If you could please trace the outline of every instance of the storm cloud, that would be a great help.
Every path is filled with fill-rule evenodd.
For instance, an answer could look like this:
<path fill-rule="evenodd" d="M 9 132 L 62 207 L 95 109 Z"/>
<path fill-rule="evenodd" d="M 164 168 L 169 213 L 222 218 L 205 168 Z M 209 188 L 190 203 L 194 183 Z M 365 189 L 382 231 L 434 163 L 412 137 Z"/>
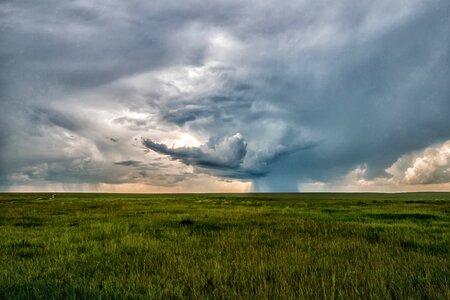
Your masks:
<path fill-rule="evenodd" d="M 163 144 L 159 144 L 147 139 L 142 141 L 144 146 L 156 152 L 170 156 L 171 158 L 180 160 L 189 165 L 193 165 L 201 167 L 216 169 L 238 169 L 240 166 L 247 152 L 246 147 L 247 147 L 246 143 L 241 134 L 238 133 L 232 136 L 227 137 L 215 144 L 210 143 L 199 147 L 188 147 L 170 148 Z"/>
<path fill-rule="evenodd" d="M 254 191 L 296 191 L 309 184 L 309 189 L 326 185 L 339 189 L 352 189 L 357 181 L 368 186 L 379 184 L 385 190 L 397 190 L 401 187 L 449 183 L 448 170 L 450 162 L 446 153 L 450 136 L 450 3 L 445 0 L 355 1 L 233 1 L 210 2 L 201 0 L 175 1 L 49 1 L 1 1 L 0 9 L 0 189 L 9 190 L 25 187 L 38 190 L 57 185 L 68 190 L 82 187 L 101 190 L 104 185 L 132 184 L 151 187 L 159 191 L 159 187 L 179 189 L 204 181 L 197 191 L 222 189 L 224 180 L 238 188 L 250 183 Z"/>

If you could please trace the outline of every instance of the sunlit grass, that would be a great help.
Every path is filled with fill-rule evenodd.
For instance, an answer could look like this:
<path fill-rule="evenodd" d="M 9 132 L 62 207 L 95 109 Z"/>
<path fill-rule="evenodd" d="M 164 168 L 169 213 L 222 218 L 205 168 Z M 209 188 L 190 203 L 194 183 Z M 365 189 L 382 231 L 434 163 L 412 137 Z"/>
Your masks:
<path fill-rule="evenodd" d="M 351 299 L 355 298 L 394 299 L 448 299 L 450 279 L 450 193 L 418 193 L 412 194 L 292 194 L 184 195 L 114 195 L 92 194 L 57 194 L 53 200 L 50 194 L 0 194 L 0 298 L 14 299 L 57 298 L 154 298 L 246 298 L 261 299 L 290 298 Z"/>

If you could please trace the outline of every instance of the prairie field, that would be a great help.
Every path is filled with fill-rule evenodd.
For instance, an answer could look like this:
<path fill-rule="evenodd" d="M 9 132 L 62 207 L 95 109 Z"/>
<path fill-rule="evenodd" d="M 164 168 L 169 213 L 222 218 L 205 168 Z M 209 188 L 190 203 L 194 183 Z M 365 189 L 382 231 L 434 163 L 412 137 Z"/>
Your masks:
<path fill-rule="evenodd" d="M 127 194 L 85 194 L 1 193 L 0 198 L 0 299 L 292 299 L 450 299 L 450 193 L 355 194 L 351 193 L 233 194 L 169 194 L 149 195 Z"/>

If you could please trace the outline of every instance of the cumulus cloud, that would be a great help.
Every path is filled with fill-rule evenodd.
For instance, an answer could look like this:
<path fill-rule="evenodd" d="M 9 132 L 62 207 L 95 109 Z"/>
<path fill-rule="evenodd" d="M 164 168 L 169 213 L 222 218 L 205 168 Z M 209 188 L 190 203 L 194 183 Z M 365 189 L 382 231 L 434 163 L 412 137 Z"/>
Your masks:
<path fill-rule="evenodd" d="M 406 184 L 429 184 L 450 183 L 450 141 L 445 142 L 445 143 L 429 147 L 422 151 L 400 157 L 388 170 L 386 171 L 394 176 L 394 180 Z"/>
<path fill-rule="evenodd" d="M 435 191 L 448 190 L 450 187 L 450 139 L 449 141 L 431 146 L 424 149 L 405 154 L 396 160 L 390 167 L 385 170 L 386 175 L 372 178 L 369 175 L 368 165 L 360 165 L 349 171 L 346 175 L 328 182 L 308 182 L 299 185 L 301 189 L 309 191 L 412 191 L 416 190 L 423 191 Z"/>

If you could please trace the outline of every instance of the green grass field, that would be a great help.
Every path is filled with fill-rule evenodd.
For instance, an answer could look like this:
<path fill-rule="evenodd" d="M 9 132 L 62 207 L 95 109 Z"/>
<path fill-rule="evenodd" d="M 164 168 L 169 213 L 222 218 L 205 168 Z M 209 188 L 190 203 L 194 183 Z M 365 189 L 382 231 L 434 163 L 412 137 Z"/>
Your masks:
<path fill-rule="evenodd" d="M 450 193 L 370 194 L 331 194 L 216 194 L 168 195 L 92 194 L 58 194 L 53 198 L 48 194 L 0 194 L 0 299 L 65 299 L 69 298 L 102 299 L 181 299 L 216 298 L 237 299 L 450 299 Z"/>

